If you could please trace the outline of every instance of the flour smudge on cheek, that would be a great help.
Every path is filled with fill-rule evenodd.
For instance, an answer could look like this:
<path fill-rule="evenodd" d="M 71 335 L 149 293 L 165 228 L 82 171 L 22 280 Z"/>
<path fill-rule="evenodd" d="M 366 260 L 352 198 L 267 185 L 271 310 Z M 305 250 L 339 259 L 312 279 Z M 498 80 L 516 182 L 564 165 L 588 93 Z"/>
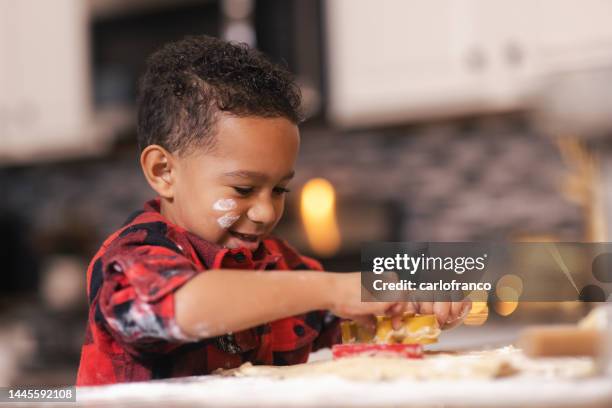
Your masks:
<path fill-rule="evenodd" d="M 217 222 L 222 228 L 227 229 L 237 221 L 240 217 L 239 215 L 235 215 L 233 214 L 229 213 L 222 216 L 217 219 Z"/>
<path fill-rule="evenodd" d="M 218 218 L 217 222 L 222 229 L 227 229 L 237 221 L 241 216 L 228 212 L 229 211 L 236 209 L 237 205 L 236 201 L 230 198 L 228 199 L 220 199 L 216 201 L 213 205 L 213 210 L 227 212 L 227 213 Z"/>
<path fill-rule="evenodd" d="M 220 199 L 216 201 L 213 205 L 213 209 L 217 211 L 229 211 L 234 209 L 238 206 L 237 205 L 236 201 L 230 198 L 228 199 Z"/>

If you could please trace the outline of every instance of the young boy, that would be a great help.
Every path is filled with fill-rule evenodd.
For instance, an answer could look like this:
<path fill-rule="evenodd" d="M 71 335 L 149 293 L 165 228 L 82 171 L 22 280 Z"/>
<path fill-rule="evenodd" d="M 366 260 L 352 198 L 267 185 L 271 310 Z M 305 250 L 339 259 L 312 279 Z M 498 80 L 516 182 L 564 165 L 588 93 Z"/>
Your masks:
<path fill-rule="evenodd" d="M 145 204 L 145 209 L 132 215 L 123 227 L 109 237 L 92 260 L 87 272 L 90 313 L 76 385 L 90 385 L 206 374 L 218 368 L 233 368 L 247 361 L 257 364 L 293 364 L 305 362 L 311 350 L 338 342 L 337 316 L 371 322 L 375 315 L 389 314 L 397 324 L 403 312 L 436 313 L 441 323 L 458 323 L 470 305 L 458 302 L 412 304 L 376 302 L 361 302 L 360 273 L 343 274 L 320 272 L 322 266 L 270 235 L 282 214 L 299 147 L 300 92 L 288 73 L 246 47 L 203 36 L 188 38 L 164 47 L 152 56 L 140 84 L 138 134 L 141 151 L 140 163 L 146 179 L 159 197 Z"/>

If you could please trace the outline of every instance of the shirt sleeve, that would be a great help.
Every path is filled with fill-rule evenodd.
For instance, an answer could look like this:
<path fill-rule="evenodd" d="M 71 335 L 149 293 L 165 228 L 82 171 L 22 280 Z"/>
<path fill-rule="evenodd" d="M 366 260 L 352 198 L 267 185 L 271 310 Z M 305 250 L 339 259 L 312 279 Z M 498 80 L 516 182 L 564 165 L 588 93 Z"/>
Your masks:
<path fill-rule="evenodd" d="M 103 279 L 96 305 L 112 336 L 131 354 L 152 353 L 166 353 L 186 342 L 197 340 L 189 338 L 180 328 L 175 319 L 174 292 L 199 272 L 195 264 L 187 257 L 181 253 L 180 247 L 160 233 L 145 229 L 134 229 L 113 241 L 102 256 Z"/>
<path fill-rule="evenodd" d="M 319 334 L 313 343 L 312 352 L 322 348 L 330 348 L 332 345 L 340 343 L 341 339 L 340 324 L 340 319 L 329 311 L 316 311 L 309 314 L 311 319 L 318 320 L 317 324 L 319 332 Z M 311 270 L 323 271 L 323 268 L 320 262 L 312 258 L 302 255 L 301 257 L 304 264 Z"/>

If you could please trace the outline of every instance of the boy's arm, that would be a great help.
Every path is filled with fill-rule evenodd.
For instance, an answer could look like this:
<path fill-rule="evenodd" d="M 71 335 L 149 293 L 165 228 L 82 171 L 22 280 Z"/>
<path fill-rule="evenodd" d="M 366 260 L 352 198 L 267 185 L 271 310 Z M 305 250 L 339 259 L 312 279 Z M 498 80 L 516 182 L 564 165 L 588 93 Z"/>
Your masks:
<path fill-rule="evenodd" d="M 391 314 L 394 318 L 401 317 L 408 305 L 400 303 L 376 302 L 361 302 L 361 282 L 359 273 L 335 273 L 312 271 L 261 271 L 225 270 L 213 270 L 199 274 L 176 291 L 175 298 L 175 314 L 176 322 L 183 332 L 192 337 L 199 338 L 211 337 L 242 330 L 275 320 L 316 310 L 328 309 L 338 316 L 367 321 L 375 315 Z M 411 311 L 419 313 L 435 313 L 438 319 L 442 319 L 442 327 L 450 317 L 452 322 L 459 321 L 469 312 L 470 305 L 468 301 L 460 302 L 421 302 Z"/>
<path fill-rule="evenodd" d="M 148 353 L 168 351 L 181 343 L 238 331 L 282 318 L 328 308 L 336 316 L 358 320 L 365 324 L 373 324 L 375 315 L 389 314 L 400 318 L 405 308 L 404 304 L 383 302 L 361 302 L 361 284 L 360 273 L 335 273 L 312 271 L 278 271 L 212 270 L 198 273 L 192 263 L 185 257 L 166 247 L 145 245 L 131 248 L 128 235 L 123 243 L 113 250 L 109 250 L 93 269 L 92 286 L 91 305 L 94 309 L 93 320 L 107 322 L 113 336 L 134 353 L 144 350 Z"/>
<path fill-rule="evenodd" d="M 351 302 L 360 301 L 360 283 L 353 274 L 324 273 L 311 271 L 274 271 L 258 272 L 226 269 L 208 271 L 195 277 L 178 289 L 175 295 L 175 313 L 177 324 L 188 335 L 199 338 L 210 337 L 241 330 L 286 317 L 322 309 L 335 309 L 348 298 L 352 298 Z M 376 308 L 383 312 L 389 304 L 364 304 L 368 310 L 363 313 L 374 313 L 368 309 Z"/>
<path fill-rule="evenodd" d="M 337 316 L 351 318 L 369 318 L 390 311 L 400 313 L 392 303 L 361 302 L 361 282 L 359 273 L 331 273 L 307 271 L 250 271 L 229 269 L 201 271 L 183 254 L 176 244 L 142 227 L 129 232 L 115 240 L 95 263 L 92 274 L 90 292 L 91 318 L 99 325 L 107 326 L 111 335 L 133 354 L 167 352 L 182 343 L 242 330 L 278 319 L 311 311 L 328 308 Z"/>

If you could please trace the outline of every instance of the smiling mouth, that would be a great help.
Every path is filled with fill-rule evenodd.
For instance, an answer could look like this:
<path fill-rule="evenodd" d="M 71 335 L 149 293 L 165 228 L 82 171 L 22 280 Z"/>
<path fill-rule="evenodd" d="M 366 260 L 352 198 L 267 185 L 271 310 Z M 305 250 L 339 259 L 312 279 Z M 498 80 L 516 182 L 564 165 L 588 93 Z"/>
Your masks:
<path fill-rule="evenodd" d="M 261 237 L 261 235 L 253 234 L 247 234 L 239 233 L 234 231 L 230 231 L 230 234 L 235 237 L 243 241 L 250 242 L 258 242 Z"/>

